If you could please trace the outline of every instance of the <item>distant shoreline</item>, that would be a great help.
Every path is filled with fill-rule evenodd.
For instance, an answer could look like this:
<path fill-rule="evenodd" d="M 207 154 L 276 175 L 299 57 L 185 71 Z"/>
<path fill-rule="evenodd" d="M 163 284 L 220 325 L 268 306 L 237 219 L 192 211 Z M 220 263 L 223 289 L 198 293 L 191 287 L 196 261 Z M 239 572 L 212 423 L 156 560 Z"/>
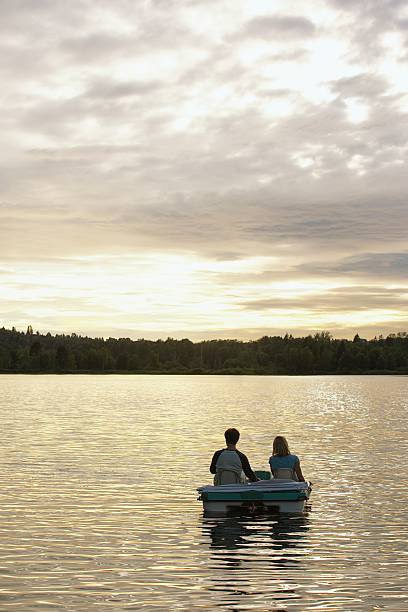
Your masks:
<path fill-rule="evenodd" d="M 194 343 L 188 339 L 144 340 L 81 337 L 75 334 L 54 336 L 40 334 L 28 326 L 26 333 L 0 328 L 0 373 L 55 374 L 208 375 L 282 376 L 352 374 L 376 375 L 383 374 L 408 374 L 408 332 L 403 332 L 367 340 L 356 334 L 352 341 L 333 339 L 329 332 L 320 332 L 313 335 L 297 338 L 289 334 L 282 336 L 265 336 L 254 341 L 224 340 L 218 339 Z"/>
<path fill-rule="evenodd" d="M 94 375 L 99 376 L 122 375 L 127 376 L 131 375 L 135 376 L 146 375 L 158 376 L 162 375 L 181 376 L 202 376 L 206 375 L 211 376 L 251 376 L 274 377 L 280 376 L 295 377 L 334 376 L 379 376 L 389 375 L 408 376 L 408 371 L 387 370 L 371 371 L 333 372 L 297 373 L 278 372 L 270 373 L 266 372 L 230 371 L 204 371 L 200 372 L 192 371 L 104 371 L 91 371 L 87 370 L 81 371 L 14 371 L 0 370 L 0 375 L 59 375 L 63 376 L 68 375 Z"/>

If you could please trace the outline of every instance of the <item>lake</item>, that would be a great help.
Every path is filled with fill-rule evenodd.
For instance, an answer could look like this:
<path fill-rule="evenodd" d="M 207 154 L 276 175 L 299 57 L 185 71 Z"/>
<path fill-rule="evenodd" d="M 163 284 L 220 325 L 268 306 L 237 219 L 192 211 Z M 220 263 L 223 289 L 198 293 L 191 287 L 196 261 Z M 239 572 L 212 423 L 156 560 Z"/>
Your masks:
<path fill-rule="evenodd" d="M 193 610 L 248 611 L 291 610 L 408 610 L 408 488 L 406 484 L 408 377 L 399 376 L 325 376 L 303 377 L 212 376 L 171 376 L 1 375 L 0 380 L 1 426 L 0 610 L 40 611 Z M 208 469 L 213 452 L 224 446 L 223 431 L 230 426 L 241 430 L 240 449 L 247 454 L 254 469 L 267 469 L 273 437 L 286 434 L 292 451 L 300 456 L 304 475 L 314 482 L 310 508 L 303 517 L 269 517 L 205 518 L 195 488 L 212 481 Z"/>

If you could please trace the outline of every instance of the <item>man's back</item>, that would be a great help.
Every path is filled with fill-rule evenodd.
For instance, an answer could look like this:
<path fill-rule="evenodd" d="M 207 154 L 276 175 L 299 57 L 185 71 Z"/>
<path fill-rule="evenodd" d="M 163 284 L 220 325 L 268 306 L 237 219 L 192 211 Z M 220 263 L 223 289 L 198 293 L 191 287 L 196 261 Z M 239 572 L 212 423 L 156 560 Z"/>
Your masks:
<path fill-rule="evenodd" d="M 249 480 L 254 481 L 258 480 L 253 471 L 245 454 L 235 449 L 226 448 L 215 452 L 211 462 L 210 471 L 213 474 L 218 474 L 219 471 L 226 470 L 233 472 L 237 475 L 240 481 L 244 482 L 245 480 L 244 474 Z"/>

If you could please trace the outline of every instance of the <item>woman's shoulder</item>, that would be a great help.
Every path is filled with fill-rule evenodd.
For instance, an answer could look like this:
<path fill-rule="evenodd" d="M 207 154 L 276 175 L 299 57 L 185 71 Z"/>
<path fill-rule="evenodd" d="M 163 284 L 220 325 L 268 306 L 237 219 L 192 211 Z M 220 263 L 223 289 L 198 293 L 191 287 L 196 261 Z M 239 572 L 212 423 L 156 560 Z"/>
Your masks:
<path fill-rule="evenodd" d="M 295 453 L 290 453 L 288 456 L 294 465 L 295 464 L 298 462 L 300 462 L 298 455 L 294 454 Z"/>
<path fill-rule="evenodd" d="M 269 463 L 274 462 L 272 461 L 276 460 L 279 462 L 288 462 L 295 463 L 299 461 L 299 457 L 295 454 L 291 453 L 290 454 L 281 456 L 277 455 L 271 455 L 269 459 Z"/>

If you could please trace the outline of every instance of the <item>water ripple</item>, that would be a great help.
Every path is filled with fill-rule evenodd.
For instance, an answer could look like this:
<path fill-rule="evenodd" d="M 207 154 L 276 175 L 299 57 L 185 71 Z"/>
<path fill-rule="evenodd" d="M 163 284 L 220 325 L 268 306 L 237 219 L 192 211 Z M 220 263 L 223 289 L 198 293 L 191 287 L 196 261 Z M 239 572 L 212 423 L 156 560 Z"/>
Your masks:
<path fill-rule="evenodd" d="M 0 536 L 0 609 L 29 611 L 64 610 L 75 612 L 126 610 L 228 611 L 313 610 L 408 610 L 407 567 L 407 514 L 408 492 L 403 478 L 408 446 L 406 413 L 408 405 L 406 377 L 319 377 L 25 376 L 0 376 L 2 422 Z M 305 474 L 315 483 L 310 506 L 304 516 L 205 518 L 194 487 L 209 482 L 208 463 L 213 451 L 223 445 L 222 432 L 230 425 L 242 430 L 241 445 L 255 468 L 266 469 L 272 438 L 278 433 L 286 434 L 295 452 L 301 456 Z"/>

